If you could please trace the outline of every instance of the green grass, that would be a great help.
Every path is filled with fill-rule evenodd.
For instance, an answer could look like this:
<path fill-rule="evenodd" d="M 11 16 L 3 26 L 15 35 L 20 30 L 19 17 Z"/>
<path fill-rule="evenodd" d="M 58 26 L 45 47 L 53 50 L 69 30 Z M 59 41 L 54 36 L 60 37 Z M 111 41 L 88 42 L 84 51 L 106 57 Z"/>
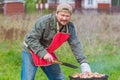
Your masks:
<path fill-rule="evenodd" d="M 0 80 L 19 80 L 20 76 L 19 77 L 20 73 L 21 60 L 20 47 L 19 50 L 17 46 L 16 48 L 17 45 L 13 45 L 16 43 L 12 42 L 11 43 L 7 42 L 3 43 L 5 42 L 1 42 L 0 45 Z"/>
<path fill-rule="evenodd" d="M 19 41 L 10 42 L 8 41 L 1 41 L 0 44 L 0 80 L 20 80 L 21 63 L 21 42 Z M 120 60 L 119 62 L 120 56 L 120 51 L 117 46 L 116 48 L 116 52 L 115 54 L 109 53 L 109 49 L 111 50 L 113 50 L 113 47 L 110 47 L 108 44 L 106 48 L 106 46 L 103 46 L 102 50 L 103 49 L 105 48 L 104 53 L 98 54 L 94 54 L 92 53 L 88 55 L 89 54 L 85 54 L 88 56 L 87 58 L 91 67 L 92 71 L 95 72 L 106 74 L 109 76 L 109 80 L 120 80 Z M 75 58 L 72 53 L 70 49 L 69 48 L 68 44 L 64 44 L 63 46 L 56 51 L 57 55 L 60 60 L 65 61 L 69 63 L 71 63 L 78 66 L 80 65 L 76 62 Z M 74 69 L 63 66 L 61 66 L 62 69 L 64 73 L 66 78 L 68 79 L 66 80 L 69 80 L 69 77 L 67 76 L 71 75 L 76 72 L 80 72 L 80 69 Z M 39 67 L 36 75 L 36 80 L 47 80 L 46 76 L 45 75 L 41 70 Z M 96 47 L 98 48 L 101 46 Z M 107 47 L 108 49 L 106 49 Z"/>
<path fill-rule="evenodd" d="M 120 63 L 119 61 L 120 55 L 119 53 L 113 55 L 108 53 L 109 54 L 107 54 L 103 53 L 105 54 L 100 54 L 96 56 L 95 55 L 93 60 L 90 60 L 91 64 L 91 68 L 92 68 L 94 72 L 98 72 L 109 75 L 109 79 L 112 80 L 118 80 L 119 76 L 120 78 L 120 73 L 119 69 L 120 67 L 119 63 Z"/>

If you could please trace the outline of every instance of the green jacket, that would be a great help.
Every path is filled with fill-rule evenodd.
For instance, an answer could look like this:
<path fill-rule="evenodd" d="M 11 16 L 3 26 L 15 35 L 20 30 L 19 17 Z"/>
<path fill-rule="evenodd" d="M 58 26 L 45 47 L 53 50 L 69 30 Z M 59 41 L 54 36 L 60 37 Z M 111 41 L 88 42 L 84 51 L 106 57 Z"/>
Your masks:
<path fill-rule="evenodd" d="M 42 17 L 36 21 L 36 22 L 29 33 L 26 35 L 24 40 L 27 44 L 38 56 L 43 57 L 47 52 L 45 48 L 47 48 L 50 44 L 54 36 L 57 32 L 57 20 L 55 14 L 49 14 L 47 15 Z M 68 40 L 68 42 L 78 62 L 81 63 L 86 62 L 86 59 L 84 54 L 83 53 L 81 45 L 76 35 L 75 29 L 73 24 L 74 23 L 70 22 L 66 25 L 68 25 L 68 29 L 70 34 L 70 36 Z M 28 47 L 23 46 L 25 45 L 23 43 L 22 49 L 25 51 L 29 52 L 30 51 L 26 48 Z"/>

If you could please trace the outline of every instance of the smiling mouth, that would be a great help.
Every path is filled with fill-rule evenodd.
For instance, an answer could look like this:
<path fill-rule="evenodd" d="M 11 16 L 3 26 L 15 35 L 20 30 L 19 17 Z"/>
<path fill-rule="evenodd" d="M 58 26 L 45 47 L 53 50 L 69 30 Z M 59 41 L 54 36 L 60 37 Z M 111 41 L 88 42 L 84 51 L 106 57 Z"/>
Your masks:
<path fill-rule="evenodd" d="M 63 23 L 67 23 L 69 21 L 63 20 L 65 21 L 60 21 Z"/>

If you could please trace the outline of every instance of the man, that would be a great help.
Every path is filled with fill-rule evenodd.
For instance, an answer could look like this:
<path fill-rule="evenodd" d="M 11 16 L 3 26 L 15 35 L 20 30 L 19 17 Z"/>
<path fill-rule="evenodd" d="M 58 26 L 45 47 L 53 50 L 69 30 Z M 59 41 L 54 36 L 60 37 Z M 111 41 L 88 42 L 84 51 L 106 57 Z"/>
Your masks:
<path fill-rule="evenodd" d="M 70 5 L 66 4 L 61 4 L 57 6 L 56 13 L 54 14 L 49 14 L 44 16 L 37 20 L 30 32 L 25 36 L 24 43 L 22 49 L 22 65 L 21 76 L 21 80 L 34 80 L 34 78 L 38 67 L 39 65 L 48 78 L 48 80 L 65 80 L 64 74 L 63 74 L 61 69 L 59 65 L 60 64 L 53 64 L 55 60 L 57 60 L 58 59 L 55 54 L 54 51 L 58 48 L 66 41 L 68 41 L 69 44 L 77 60 L 80 64 L 80 67 L 83 73 L 86 72 L 91 72 L 91 70 L 89 64 L 88 64 L 84 55 L 82 51 L 81 45 L 76 35 L 74 26 L 72 22 L 70 22 L 70 18 L 72 14 L 72 8 Z"/>

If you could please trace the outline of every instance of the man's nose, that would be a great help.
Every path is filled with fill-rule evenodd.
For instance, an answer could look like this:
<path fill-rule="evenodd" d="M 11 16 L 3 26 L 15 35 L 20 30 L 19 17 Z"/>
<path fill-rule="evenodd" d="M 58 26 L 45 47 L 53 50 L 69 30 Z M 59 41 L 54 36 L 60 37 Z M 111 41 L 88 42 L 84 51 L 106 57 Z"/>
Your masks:
<path fill-rule="evenodd" d="M 66 20 L 67 18 L 68 17 L 64 16 L 63 19 Z"/>

